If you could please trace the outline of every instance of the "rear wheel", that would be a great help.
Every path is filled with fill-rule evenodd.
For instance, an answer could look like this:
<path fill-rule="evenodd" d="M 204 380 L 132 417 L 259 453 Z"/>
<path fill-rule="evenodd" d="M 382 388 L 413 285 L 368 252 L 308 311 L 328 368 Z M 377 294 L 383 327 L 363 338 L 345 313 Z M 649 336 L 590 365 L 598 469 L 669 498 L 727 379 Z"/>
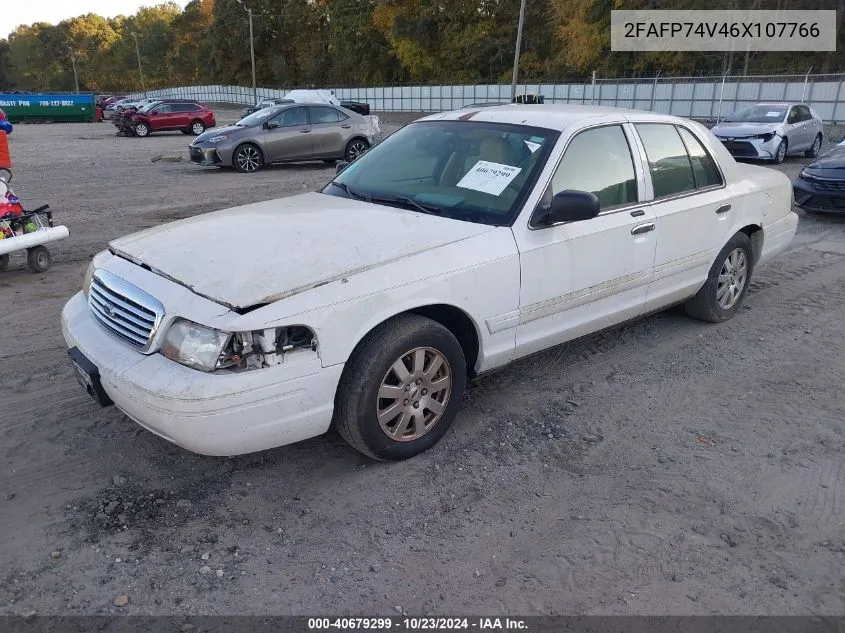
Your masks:
<path fill-rule="evenodd" d="M 345 367 L 335 399 L 334 425 L 340 434 L 353 448 L 375 459 L 392 461 L 406 459 L 427 450 L 439 441 L 447 431 L 457 413 L 466 383 L 466 363 L 462 348 L 455 337 L 447 328 L 428 318 L 410 314 L 396 317 L 378 327 L 356 349 Z"/>
<path fill-rule="evenodd" d="M 262 167 L 263 163 L 263 157 L 259 148 L 252 144 L 245 144 L 238 147 L 234 153 L 232 161 L 234 168 L 241 173 L 254 173 Z"/>
<path fill-rule="evenodd" d="M 743 233 L 737 233 L 732 237 L 719 254 L 709 272 L 708 279 L 696 295 L 685 303 L 685 309 L 689 315 L 702 320 L 713 322 L 723 322 L 733 317 L 740 308 L 748 288 L 753 267 L 753 249 L 750 239 Z"/>
<path fill-rule="evenodd" d="M 818 134 L 814 140 L 813 145 L 809 149 L 805 151 L 805 157 L 814 158 L 818 156 L 823 140 L 822 135 Z"/>
<path fill-rule="evenodd" d="M 197 136 L 201 134 L 205 131 L 206 127 L 202 121 L 198 120 L 194 120 L 190 126 L 190 131 L 193 135 Z"/>
<path fill-rule="evenodd" d="M 366 140 L 358 138 L 356 139 L 352 139 L 347 145 L 344 155 L 345 160 L 350 163 L 354 162 L 356 160 L 368 150 L 370 146 Z"/>
<path fill-rule="evenodd" d="M 8 267 L 10 259 L 9 254 L 2 254 L 4 255 L 0 255 L 0 271 L 6 270 Z"/>
<path fill-rule="evenodd" d="M 137 137 L 145 137 L 149 135 L 151 131 L 149 125 L 143 122 L 139 122 L 135 124 L 133 130 Z"/>
<path fill-rule="evenodd" d="M 43 246 L 35 246 L 27 250 L 27 262 L 31 270 L 36 273 L 42 273 L 49 269 L 52 263 L 52 258 L 48 249 Z"/>

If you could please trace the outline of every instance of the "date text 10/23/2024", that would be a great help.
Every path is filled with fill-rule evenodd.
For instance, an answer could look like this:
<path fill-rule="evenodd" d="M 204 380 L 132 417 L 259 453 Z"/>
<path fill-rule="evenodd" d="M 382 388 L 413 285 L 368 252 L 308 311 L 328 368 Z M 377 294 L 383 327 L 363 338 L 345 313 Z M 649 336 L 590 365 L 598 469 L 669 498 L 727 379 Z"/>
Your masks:
<path fill-rule="evenodd" d="M 525 630 L 529 628 L 524 620 L 519 618 L 481 617 L 468 618 L 464 617 L 406 617 L 402 618 L 378 617 L 371 618 L 353 617 L 346 618 L 339 617 L 335 618 L 309 618 L 307 624 L 308 631 L 333 630 L 362 631 L 383 630 L 408 631 L 438 631 L 469 630 L 490 631 Z"/>

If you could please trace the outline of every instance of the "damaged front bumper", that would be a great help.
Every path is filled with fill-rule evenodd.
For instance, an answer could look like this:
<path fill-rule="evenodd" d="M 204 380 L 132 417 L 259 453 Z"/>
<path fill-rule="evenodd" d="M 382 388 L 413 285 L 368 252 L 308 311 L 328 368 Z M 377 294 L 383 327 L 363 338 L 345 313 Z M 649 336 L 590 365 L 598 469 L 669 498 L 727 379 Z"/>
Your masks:
<path fill-rule="evenodd" d="M 218 152 L 216 147 L 202 147 L 191 145 L 188 150 L 190 162 L 196 164 L 204 166 L 217 166 L 221 165 L 223 161 Z"/>
<path fill-rule="evenodd" d="M 742 158 L 764 160 L 773 160 L 783 137 L 777 134 L 771 135 L 760 135 L 743 137 L 729 136 L 722 135 L 715 133 L 716 137 L 720 140 L 727 150 L 736 158 Z M 769 137 L 767 141 L 764 136 Z"/>

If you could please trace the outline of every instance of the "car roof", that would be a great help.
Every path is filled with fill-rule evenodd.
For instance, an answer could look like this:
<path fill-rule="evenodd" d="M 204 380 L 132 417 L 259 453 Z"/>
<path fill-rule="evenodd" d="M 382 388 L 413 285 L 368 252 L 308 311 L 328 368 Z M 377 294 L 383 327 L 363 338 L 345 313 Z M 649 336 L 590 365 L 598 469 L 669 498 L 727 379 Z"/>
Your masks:
<path fill-rule="evenodd" d="M 655 120 L 678 121 L 677 117 L 647 111 L 603 106 L 571 104 L 506 104 L 508 105 L 481 107 L 476 111 L 462 109 L 430 115 L 419 120 L 422 121 L 445 120 L 467 120 L 525 125 L 529 125 L 562 131 L 571 124 L 581 120 L 610 115 L 623 116 L 627 115 L 646 116 Z"/>

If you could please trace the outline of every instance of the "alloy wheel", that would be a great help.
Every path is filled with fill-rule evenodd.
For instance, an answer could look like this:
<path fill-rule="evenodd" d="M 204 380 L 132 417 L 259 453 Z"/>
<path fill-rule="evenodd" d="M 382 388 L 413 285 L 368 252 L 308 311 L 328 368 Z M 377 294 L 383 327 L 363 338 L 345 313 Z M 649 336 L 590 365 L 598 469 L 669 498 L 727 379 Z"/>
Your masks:
<path fill-rule="evenodd" d="M 148 127 L 144 124 L 138 124 L 135 129 L 136 135 L 140 137 L 144 137 L 148 135 L 149 131 Z"/>
<path fill-rule="evenodd" d="M 716 295 L 717 302 L 722 309 L 729 310 L 736 304 L 744 289 L 748 278 L 748 262 L 745 250 L 741 248 L 735 248 L 725 260 L 719 274 Z"/>
<path fill-rule="evenodd" d="M 192 131 L 195 135 L 199 135 L 203 133 L 204 131 L 204 125 L 198 122 L 195 122 L 192 126 Z"/>
<path fill-rule="evenodd" d="M 393 440 L 403 442 L 414 441 L 430 431 L 440 420 L 447 407 L 452 390 L 452 370 L 444 354 L 430 347 L 414 348 L 396 360 L 384 376 L 378 391 L 376 413 L 381 430 Z"/>
<path fill-rule="evenodd" d="M 367 144 L 362 141 L 355 141 L 350 145 L 349 152 L 349 156 L 352 160 L 352 161 L 356 160 L 367 151 L 368 147 Z"/>
<path fill-rule="evenodd" d="M 245 172 L 254 172 L 260 167 L 260 157 L 258 151 L 252 147 L 245 147 L 238 152 L 236 160 L 240 169 Z"/>
<path fill-rule="evenodd" d="M 778 147 L 777 154 L 777 158 L 778 162 L 782 162 L 785 158 L 787 149 L 785 144 L 782 141 Z"/>

